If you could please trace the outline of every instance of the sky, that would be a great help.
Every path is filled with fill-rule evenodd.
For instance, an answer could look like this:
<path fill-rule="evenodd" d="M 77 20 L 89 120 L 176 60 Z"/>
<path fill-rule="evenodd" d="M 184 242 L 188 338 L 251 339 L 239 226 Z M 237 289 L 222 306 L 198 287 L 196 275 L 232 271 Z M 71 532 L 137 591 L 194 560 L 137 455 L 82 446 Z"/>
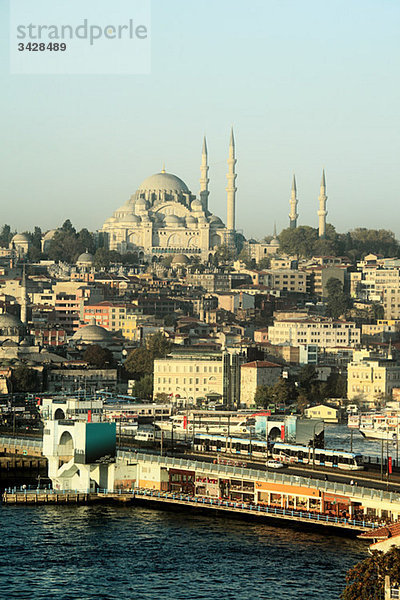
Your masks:
<path fill-rule="evenodd" d="M 275 221 L 279 231 L 287 226 L 292 175 L 297 174 L 299 224 L 317 227 L 318 196 L 322 169 L 326 168 L 328 221 L 341 233 L 358 227 L 391 229 L 400 239 L 399 187 L 400 63 L 400 3 L 396 0 L 153 0 L 151 4 L 151 69 L 149 74 L 115 75 L 10 75 L 9 58 L 9 1 L 0 0 L 0 165 L 1 223 L 7 223 L 20 232 L 38 225 L 44 230 L 59 226 L 68 217 L 77 228 L 99 229 L 107 218 L 132 195 L 146 177 L 161 170 L 164 161 L 167 171 L 179 176 L 198 195 L 202 138 L 206 133 L 209 153 L 210 210 L 226 221 L 226 175 L 230 126 L 234 127 L 237 158 L 237 227 L 248 238 L 261 238 L 272 233 Z"/>

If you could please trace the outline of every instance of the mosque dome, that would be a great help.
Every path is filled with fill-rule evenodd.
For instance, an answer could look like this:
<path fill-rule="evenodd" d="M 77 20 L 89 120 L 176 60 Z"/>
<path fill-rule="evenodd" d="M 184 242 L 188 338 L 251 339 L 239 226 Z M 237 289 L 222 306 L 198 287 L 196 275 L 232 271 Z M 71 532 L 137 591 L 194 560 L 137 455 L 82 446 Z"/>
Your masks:
<path fill-rule="evenodd" d="M 141 221 L 141 217 L 138 216 L 134 214 L 129 214 L 124 217 L 124 222 L 135 224 L 139 224 Z"/>
<path fill-rule="evenodd" d="M 91 324 L 81 327 L 76 331 L 72 337 L 75 342 L 92 343 L 91 344 L 102 342 L 109 342 L 111 338 L 110 333 L 104 328 L 95 324 L 95 320 L 93 318 Z"/>
<path fill-rule="evenodd" d="M 197 222 L 197 218 L 192 215 L 188 215 L 186 218 L 186 223 L 189 224 L 196 224 Z"/>
<path fill-rule="evenodd" d="M 193 210 L 197 212 L 202 210 L 203 209 L 201 201 L 197 199 L 196 199 L 191 202 L 191 210 Z"/>
<path fill-rule="evenodd" d="M 15 234 L 12 239 L 12 242 L 15 243 L 27 243 L 30 241 L 28 236 L 27 235 L 22 233 L 23 234 Z"/>
<path fill-rule="evenodd" d="M 139 194 L 143 192 L 156 192 L 179 193 L 191 193 L 184 182 L 178 177 L 170 173 L 160 172 L 145 179 L 141 184 L 137 190 Z"/>
<path fill-rule="evenodd" d="M 181 225 L 182 223 L 181 219 L 178 216 L 174 215 L 166 215 L 165 218 L 164 222 L 168 225 Z"/>
<path fill-rule="evenodd" d="M 223 225 L 222 221 L 221 220 L 218 216 L 214 215 L 211 215 L 209 219 L 209 222 L 212 224 L 219 225 Z"/>
<path fill-rule="evenodd" d="M 49 241 L 53 239 L 58 230 L 56 229 L 51 229 L 43 236 L 42 241 Z"/>
<path fill-rule="evenodd" d="M 188 257 L 186 255 L 182 254 L 176 254 L 173 258 L 171 262 L 171 265 L 186 265 L 190 263 L 190 261 Z"/>
<path fill-rule="evenodd" d="M 93 263 L 94 258 L 92 254 L 87 251 L 86 251 L 79 256 L 76 262 L 77 265 L 92 265 Z"/>
<path fill-rule="evenodd" d="M 0 316 L 0 330 L 4 329 L 5 328 L 23 328 L 24 326 L 21 320 L 17 317 L 11 314 L 7 313 L 1 313 Z"/>

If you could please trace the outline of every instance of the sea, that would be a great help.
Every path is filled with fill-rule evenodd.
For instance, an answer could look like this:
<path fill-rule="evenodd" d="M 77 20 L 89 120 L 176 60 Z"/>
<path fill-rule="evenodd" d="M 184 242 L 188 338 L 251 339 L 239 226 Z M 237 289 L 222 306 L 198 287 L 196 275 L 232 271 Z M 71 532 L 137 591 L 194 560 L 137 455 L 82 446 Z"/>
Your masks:
<path fill-rule="evenodd" d="M 345 585 L 345 576 L 348 569 L 368 556 L 366 543 L 353 537 L 342 537 L 331 531 L 299 530 L 291 527 L 190 512 L 174 512 L 144 507 L 95 504 L 80 506 L 0 506 L 0 567 L 1 579 L 0 598 L 22 600 L 296 600 L 338 600 Z M 350 449 L 349 431 L 342 426 L 327 426 L 326 431 L 327 446 Z M 353 434 L 353 449 L 358 450 L 358 445 L 380 453 L 380 442 L 367 442 Z"/>
<path fill-rule="evenodd" d="M 198 514 L 173 512 L 132 506 L 98 505 L 79 506 L 3 506 L 0 510 L 0 525 L 2 543 L 0 547 L 1 598 L 21 600 L 160 600 L 296 600 L 300 599 L 337 600 L 345 584 L 345 572 L 357 562 L 367 556 L 367 544 L 353 538 L 340 537 L 327 531 L 319 533 L 266 524 Z"/>

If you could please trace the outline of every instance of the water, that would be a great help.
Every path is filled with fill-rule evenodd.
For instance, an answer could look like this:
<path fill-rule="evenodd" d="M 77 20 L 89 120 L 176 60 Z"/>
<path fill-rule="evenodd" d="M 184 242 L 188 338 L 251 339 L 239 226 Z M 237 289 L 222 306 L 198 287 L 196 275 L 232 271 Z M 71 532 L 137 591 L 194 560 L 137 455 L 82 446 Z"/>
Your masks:
<path fill-rule="evenodd" d="M 93 505 L 89 506 L 58 506 L 23 507 L 3 506 L 0 510 L 0 525 L 2 536 L 0 555 L 0 571 L 2 575 L 2 597 L 9 599 L 52 600 L 292 600 L 304 599 L 337 600 L 343 587 L 346 570 L 366 556 L 367 546 L 358 540 L 337 537 L 326 531 L 320 534 L 189 513 L 182 514 L 136 507 L 120 507 L 113 505 Z"/>
<path fill-rule="evenodd" d="M 351 429 L 344 425 L 325 424 L 325 447 L 339 449 L 350 451 L 351 443 Z M 353 429 L 353 451 L 368 456 L 381 458 L 382 446 L 382 440 L 375 440 L 363 437 L 357 429 Z M 395 459 L 397 451 L 396 442 L 389 440 L 388 447 L 389 456 Z M 384 455 L 386 458 L 387 448 L 387 441 L 384 439 Z"/>

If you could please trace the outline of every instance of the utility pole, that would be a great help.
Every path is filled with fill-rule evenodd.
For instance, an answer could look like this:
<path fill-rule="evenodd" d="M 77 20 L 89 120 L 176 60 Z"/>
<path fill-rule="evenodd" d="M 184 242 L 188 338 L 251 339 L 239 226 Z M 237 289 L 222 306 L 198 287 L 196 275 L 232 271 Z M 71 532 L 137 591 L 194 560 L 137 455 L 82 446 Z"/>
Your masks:
<path fill-rule="evenodd" d="M 381 443 L 381 480 L 383 480 L 383 460 L 384 442 L 383 438 L 382 436 Z"/>

